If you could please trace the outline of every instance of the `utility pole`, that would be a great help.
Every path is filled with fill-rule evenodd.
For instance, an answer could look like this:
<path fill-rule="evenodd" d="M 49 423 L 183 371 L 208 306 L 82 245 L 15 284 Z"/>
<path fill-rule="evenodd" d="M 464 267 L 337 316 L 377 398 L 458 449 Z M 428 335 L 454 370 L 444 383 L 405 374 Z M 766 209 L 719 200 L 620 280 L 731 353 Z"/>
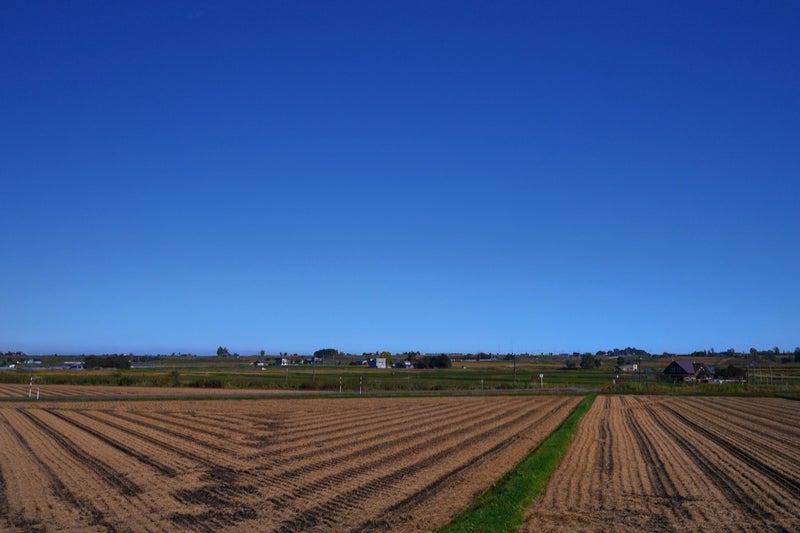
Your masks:
<path fill-rule="evenodd" d="M 516 388 L 517 384 L 516 360 L 516 354 L 512 353 L 513 365 L 513 374 L 514 388 Z"/>

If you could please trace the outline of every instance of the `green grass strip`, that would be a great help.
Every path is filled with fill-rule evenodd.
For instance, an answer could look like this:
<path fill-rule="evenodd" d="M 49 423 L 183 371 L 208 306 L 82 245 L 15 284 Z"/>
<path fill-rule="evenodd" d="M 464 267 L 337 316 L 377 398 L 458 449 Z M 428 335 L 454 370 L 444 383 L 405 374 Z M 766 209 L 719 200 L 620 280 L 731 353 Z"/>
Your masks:
<path fill-rule="evenodd" d="M 578 422 L 591 406 L 597 394 L 590 394 L 581 400 L 561 425 L 512 470 L 495 483 L 491 488 L 477 498 L 473 504 L 451 522 L 439 530 L 441 533 L 470 532 L 516 532 L 522 524 L 527 511 L 535 501 L 543 495 L 548 481 L 557 468 L 578 427 Z"/>

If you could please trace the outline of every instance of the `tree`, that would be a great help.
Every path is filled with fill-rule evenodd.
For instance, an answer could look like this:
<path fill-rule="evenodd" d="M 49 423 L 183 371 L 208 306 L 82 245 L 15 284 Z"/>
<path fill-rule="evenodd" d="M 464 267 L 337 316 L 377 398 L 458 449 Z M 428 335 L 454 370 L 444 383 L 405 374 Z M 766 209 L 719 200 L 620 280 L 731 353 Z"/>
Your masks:
<path fill-rule="evenodd" d="M 585 369 L 589 369 L 601 366 L 600 365 L 600 359 L 593 356 L 594 355 L 587 354 L 581 357 L 580 368 Z"/>
<path fill-rule="evenodd" d="M 405 359 L 405 360 L 410 362 L 413 364 L 420 355 L 420 352 L 416 351 L 408 351 L 401 354 L 400 355 L 406 358 Z"/>
<path fill-rule="evenodd" d="M 259 353 L 260 357 L 264 357 L 265 355 L 265 350 L 261 349 Z"/>
<path fill-rule="evenodd" d="M 334 357 L 339 355 L 339 351 L 334 348 L 326 348 L 324 349 L 319 349 L 313 353 L 314 357 L 322 358 L 323 359 L 326 357 Z"/>
<path fill-rule="evenodd" d="M 721 379 L 740 379 L 744 377 L 745 373 L 745 369 L 741 367 L 735 366 L 733 364 L 729 364 L 726 368 L 717 368 L 717 376 Z"/>
<path fill-rule="evenodd" d="M 230 352 L 229 351 L 226 347 L 220 346 L 219 346 L 216 353 L 218 357 L 225 357 L 230 356 Z"/>

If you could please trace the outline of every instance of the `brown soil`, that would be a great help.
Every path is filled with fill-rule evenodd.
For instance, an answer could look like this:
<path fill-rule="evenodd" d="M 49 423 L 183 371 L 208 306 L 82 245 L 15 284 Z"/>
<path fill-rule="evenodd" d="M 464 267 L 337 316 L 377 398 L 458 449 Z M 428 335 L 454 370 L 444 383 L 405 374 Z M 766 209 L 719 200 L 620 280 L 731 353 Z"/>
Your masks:
<path fill-rule="evenodd" d="M 579 399 L 575 397 L 499 396 L 485 397 L 314 399 L 255 399 L 223 400 L 50 402 L 46 401 L 0 402 L 0 531 L 267 531 L 434 530 L 466 507 L 474 497 L 520 460 L 562 420 Z"/>
<path fill-rule="evenodd" d="M 797 447 L 800 442 L 800 408 L 797 402 L 777 399 L 632 397 L 599 397 L 582 421 L 574 441 L 549 485 L 545 495 L 531 511 L 522 531 L 800 531 L 800 464 L 797 460 Z"/>
<path fill-rule="evenodd" d="M 0 400 L 36 400 L 38 392 L 39 400 L 58 399 L 96 399 L 111 398 L 184 397 L 188 396 L 199 397 L 215 397 L 219 396 L 234 397 L 275 396 L 289 396 L 293 394 L 301 394 L 297 391 L 286 391 L 259 389 L 232 389 L 173 387 L 153 387 L 98 385 L 40 385 L 35 383 L 32 387 L 27 384 L 0 384 Z"/>

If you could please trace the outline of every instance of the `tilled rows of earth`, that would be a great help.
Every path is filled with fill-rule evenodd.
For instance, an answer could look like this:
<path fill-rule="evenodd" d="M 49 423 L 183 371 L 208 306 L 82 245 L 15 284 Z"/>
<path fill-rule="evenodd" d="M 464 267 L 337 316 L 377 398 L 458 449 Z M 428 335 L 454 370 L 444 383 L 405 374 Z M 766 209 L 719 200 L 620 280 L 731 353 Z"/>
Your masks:
<path fill-rule="evenodd" d="M 536 396 L 489 397 L 213 400 L 50 402 L 0 402 L 0 531 L 396 531 L 433 530 L 447 522 L 530 451 L 564 419 L 580 399 L 576 397 Z"/>
<path fill-rule="evenodd" d="M 229 397 L 290 395 L 299 393 L 294 391 L 259 389 L 232 389 L 210 388 L 172 387 L 158 387 L 99 385 L 41 385 L 37 383 L 31 384 L 0 384 L 0 400 L 25 400 L 72 399 L 139 398 L 155 397 L 166 398 L 192 396 L 198 397 L 221 396 Z"/>
<path fill-rule="evenodd" d="M 531 510 L 523 531 L 535 532 L 548 531 L 800 531 L 800 402 L 779 399 L 600 396 L 583 418 L 573 442 L 548 487 L 545 495 Z"/>

